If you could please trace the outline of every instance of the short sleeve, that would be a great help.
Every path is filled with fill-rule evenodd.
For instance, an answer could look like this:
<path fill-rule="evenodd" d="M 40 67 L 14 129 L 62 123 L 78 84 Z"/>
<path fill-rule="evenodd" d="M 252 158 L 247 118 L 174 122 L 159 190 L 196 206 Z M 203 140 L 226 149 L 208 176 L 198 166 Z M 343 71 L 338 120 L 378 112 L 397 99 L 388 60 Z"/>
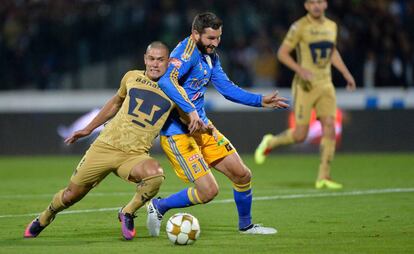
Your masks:
<path fill-rule="evenodd" d="M 287 45 L 291 48 L 296 48 L 296 45 L 299 43 L 301 35 L 300 32 L 300 26 L 298 22 L 296 22 L 292 24 L 287 34 L 284 39 L 283 44 Z"/>

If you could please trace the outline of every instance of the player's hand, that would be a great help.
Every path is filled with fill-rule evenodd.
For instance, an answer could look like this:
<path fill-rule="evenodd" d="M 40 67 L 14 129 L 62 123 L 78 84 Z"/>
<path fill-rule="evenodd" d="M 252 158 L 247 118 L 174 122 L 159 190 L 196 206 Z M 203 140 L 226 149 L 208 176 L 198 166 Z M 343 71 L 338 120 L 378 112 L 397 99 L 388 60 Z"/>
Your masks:
<path fill-rule="evenodd" d="M 263 96 L 262 99 L 262 106 L 268 108 L 274 108 L 278 109 L 283 108 L 288 108 L 289 106 L 289 104 L 287 104 L 288 99 L 284 97 L 279 96 L 279 92 L 277 91 L 276 91 L 271 94 Z"/>
<path fill-rule="evenodd" d="M 311 81 L 313 77 L 313 73 L 310 71 L 304 68 L 300 67 L 299 68 L 297 72 L 296 72 L 302 80 L 307 81 L 305 82 L 309 82 Z"/>
<path fill-rule="evenodd" d="M 310 71 L 301 67 L 300 66 L 297 72 L 296 72 L 300 79 L 299 82 L 300 87 L 305 91 L 308 92 L 311 90 L 312 90 L 312 86 L 311 81 L 313 77 L 313 73 Z"/>
<path fill-rule="evenodd" d="M 202 129 L 203 128 L 207 128 L 206 124 L 201 120 L 196 110 L 193 111 L 187 114 L 189 118 L 188 129 L 190 134 L 192 134 Z"/>
<path fill-rule="evenodd" d="M 211 123 L 207 124 L 209 125 L 205 125 L 205 127 L 202 127 L 199 132 L 202 133 L 206 133 L 212 135 L 215 141 L 218 142 L 218 132 L 214 125 Z"/>
<path fill-rule="evenodd" d="M 352 91 L 356 90 L 356 83 L 352 75 L 348 73 L 349 74 L 344 75 L 344 79 L 347 81 L 347 85 L 346 87 L 348 91 Z"/>
<path fill-rule="evenodd" d="M 83 129 L 84 130 L 80 130 L 73 133 L 67 138 L 66 138 L 64 142 L 69 145 L 75 142 L 79 139 L 86 136 L 90 135 L 91 131 Z"/>

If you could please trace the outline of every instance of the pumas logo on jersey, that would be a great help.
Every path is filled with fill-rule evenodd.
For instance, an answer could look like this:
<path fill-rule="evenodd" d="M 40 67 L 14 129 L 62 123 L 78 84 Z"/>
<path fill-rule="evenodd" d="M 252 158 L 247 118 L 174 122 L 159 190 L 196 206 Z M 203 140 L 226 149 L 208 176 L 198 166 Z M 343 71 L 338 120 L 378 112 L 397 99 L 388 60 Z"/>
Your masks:
<path fill-rule="evenodd" d="M 170 65 L 171 64 L 178 69 L 180 68 L 182 64 L 181 60 L 180 60 L 176 58 L 170 58 L 169 63 L 170 61 Z"/>

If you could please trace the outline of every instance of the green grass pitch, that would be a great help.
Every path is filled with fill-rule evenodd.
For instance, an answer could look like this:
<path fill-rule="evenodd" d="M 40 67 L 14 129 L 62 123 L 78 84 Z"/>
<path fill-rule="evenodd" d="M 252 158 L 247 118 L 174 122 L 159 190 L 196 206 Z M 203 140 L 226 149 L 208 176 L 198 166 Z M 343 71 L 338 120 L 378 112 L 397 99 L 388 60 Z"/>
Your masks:
<path fill-rule="evenodd" d="M 279 155 L 274 153 L 264 165 L 258 166 L 254 165 L 251 154 L 242 156 L 253 173 L 253 190 L 255 199 L 252 210 L 254 222 L 276 227 L 279 232 L 275 235 L 262 236 L 242 235 L 237 232 L 237 217 L 230 182 L 218 172 L 214 172 L 220 186 L 220 193 L 213 203 L 169 211 L 166 218 L 177 212 L 189 212 L 199 219 L 202 231 L 199 239 L 193 246 L 174 246 L 168 240 L 164 230 L 159 238 L 149 238 L 145 225 L 146 214 L 144 208 L 139 211 L 136 220 L 137 237 L 132 241 L 122 240 L 116 209 L 127 203 L 134 193 L 134 185 L 127 183 L 113 175 L 109 176 L 85 198 L 62 214 L 35 239 L 23 239 L 23 232 L 27 224 L 48 205 L 54 193 L 66 185 L 73 170 L 81 156 L 69 157 L 0 157 L 0 253 L 208 253 L 387 253 L 414 253 L 414 154 L 338 154 L 333 164 L 333 177 L 345 185 L 342 191 L 317 191 L 313 187 L 319 155 L 305 155 L 301 154 Z M 167 177 L 160 191 L 162 197 L 187 186 L 175 177 L 165 157 L 159 156 Z"/>

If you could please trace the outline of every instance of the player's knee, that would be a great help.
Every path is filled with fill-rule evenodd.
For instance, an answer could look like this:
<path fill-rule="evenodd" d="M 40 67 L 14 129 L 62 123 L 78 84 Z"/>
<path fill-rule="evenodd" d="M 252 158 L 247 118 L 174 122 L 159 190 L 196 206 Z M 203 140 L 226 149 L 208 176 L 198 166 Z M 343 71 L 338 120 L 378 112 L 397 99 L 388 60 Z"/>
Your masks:
<path fill-rule="evenodd" d="M 250 182 L 252 177 L 252 173 L 251 173 L 250 169 L 245 166 L 244 165 L 243 170 L 240 170 L 235 173 L 234 176 L 235 179 L 232 179 L 234 183 L 239 184 L 245 184 Z"/>
<path fill-rule="evenodd" d="M 71 184 L 63 191 L 62 197 L 61 199 L 63 204 L 67 207 L 71 206 L 83 198 L 93 187 L 91 186 L 78 186 Z"/>
<path fill-rule="evenodd" d="M 63 193 L 62 198 L 62 203 L 67 207 L 71 206 L 77 202 L 81 198 L 78 192 L 75 191 L 70 188 L 66 188 Z"/>
<path fill-rule="evenodd" d="M 307 134 L 305 133 L 295 133 L 294 138 L 296 143 L 302 143 L 306 140 Z"/>
<path fill-rule="evenodd" d="M 198 190 L 198 194 L 200 199 L 202 203 L 207 203 L 211 201 L 218 195 L 219 191 L 219 187 L 217 185 L 213 185 L 209 187 L 211 188 L 204 189 L 200 191 L 201 190 Z"/>
<path fill-rule="evenodd" d="M 130 175 L 131 178 L 135 179 L 136 183 L 146 178 L 164 174 L 163 170 L 161 166 L 158 161 L 154 160 L 149 160 L 143 163 L 145 164 L 139 167 L 134 167 L 131 172 Z"/>
<path fill-rule="evenodd" d="M 334 123 L 330 121 L 326 121 L 323 126 L 323 130 L 326 131 L 335 131 Z"/>

